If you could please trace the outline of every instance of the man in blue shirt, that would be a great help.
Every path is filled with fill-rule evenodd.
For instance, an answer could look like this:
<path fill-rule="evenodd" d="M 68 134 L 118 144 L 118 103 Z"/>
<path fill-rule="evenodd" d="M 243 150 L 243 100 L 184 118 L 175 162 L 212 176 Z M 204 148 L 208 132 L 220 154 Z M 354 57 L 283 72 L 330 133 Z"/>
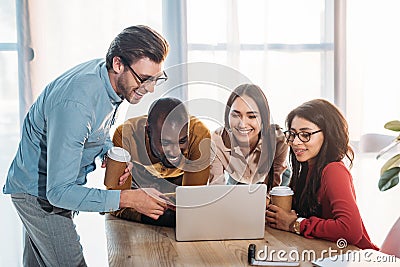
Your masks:
<path fill-rule="evenodd" d="M 133 208 L 155 220 L 166 210 L 166 202 L 158 197 L 161 193 L 153 189 L 119 190 L 103 190 L 84 187 L 87 174 L 95 169 L 95 158 L 102 156 L 113 146 L 108 133 L 114 121 L 118 107 L 124 99 L 133 104 L 138 103 L 145 94 L 154 91 L 154 87 L 168 78 L 162 70 L 162 66 L 169 49 L 167 41 L 158 33 L 146 26 L 133 26 L 123 30 L 112 42 L 107 53 L 106 60 L 98 59 L 83 63 L 69 70 L 53 81 L 47 86 L 32 106 L 24 120 L 21 139 L 17 153 L 10 167 L 3 190 L 4 194 L 9 194 L 25 228 L 24 266 L 86 266 L 78 236 L 72 220 L 72 211 L 110 212 L 127 207 Z M 129 167 L 120 178 L 121 184 L 129 177 Z"/>

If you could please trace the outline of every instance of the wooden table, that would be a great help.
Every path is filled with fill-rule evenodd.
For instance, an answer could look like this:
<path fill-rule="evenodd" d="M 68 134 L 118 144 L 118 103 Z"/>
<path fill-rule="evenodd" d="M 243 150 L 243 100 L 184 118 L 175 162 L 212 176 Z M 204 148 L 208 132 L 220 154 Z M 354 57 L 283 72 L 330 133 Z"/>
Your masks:
<path fill-rule="evenodd" d="M 109 266 L 220 266 L 248 266 L 247 259 L 247 253 L 249 244 L 253 243 L 257 245 L 256 252 L 267 247 L 269 256 L 273 248 L 276 251 L 282 250 L 292 253 L 292 259 L 295 255 L 294 252 L 298 252 L 300 256 L 300 267 L 313 266 L 309 260 L 301 260 L 301 253 L 305 250 L 314 250 L 317 259 L 321 256 L 321 251 L 331 249 L 339 250 L 336 243 L 317 239 L 307 239 L 301 236 L 295 234 L 266 227 L 264 239 L 254 240 L 199 241 L 193 242 L 177 242 L 175 239 L 175 232 L 173 228 L 161 227 L 142 224 L 124 220 L 115 217 L 111 215 L 106 215 L 105 220 Z M 354 250 L 358 249 L 353 246 L 349 246 L 341 251 Z M 289 253 L 280 257 L 289 258 Z M 324 254 L 325 258 L 329 254 Z M 272 256 L 277 256 L 276 253 Z"/>

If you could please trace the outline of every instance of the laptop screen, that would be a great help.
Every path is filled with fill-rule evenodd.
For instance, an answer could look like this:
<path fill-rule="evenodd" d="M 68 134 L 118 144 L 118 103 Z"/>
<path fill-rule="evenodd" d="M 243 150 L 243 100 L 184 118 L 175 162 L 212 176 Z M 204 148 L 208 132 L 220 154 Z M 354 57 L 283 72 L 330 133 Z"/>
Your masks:
<path fill-rule="evenodd" d="M 176 241 L 209 240 L 242 239 L 258 239 L 264 237 L 265 225 L 266 193 L 266 184 L 254 184 L 252 185 L 220 185 L 198 186 L 178 186 L 176 192 Z"/>

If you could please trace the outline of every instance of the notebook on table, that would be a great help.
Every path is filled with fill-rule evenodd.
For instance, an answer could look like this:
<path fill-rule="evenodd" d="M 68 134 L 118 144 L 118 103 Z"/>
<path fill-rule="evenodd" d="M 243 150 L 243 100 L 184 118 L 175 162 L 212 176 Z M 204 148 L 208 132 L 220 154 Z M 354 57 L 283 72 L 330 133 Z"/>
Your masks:
<path fill-rule="evenodd" d="M 219 185 L 197 186 L 178 186 L 176 189 L 176 241 L 213 240 L 242 239 L 260 239 L 264 237 L 265 227 L 266 191 L 266 184 L 255 184 L 253 185 Z"/>

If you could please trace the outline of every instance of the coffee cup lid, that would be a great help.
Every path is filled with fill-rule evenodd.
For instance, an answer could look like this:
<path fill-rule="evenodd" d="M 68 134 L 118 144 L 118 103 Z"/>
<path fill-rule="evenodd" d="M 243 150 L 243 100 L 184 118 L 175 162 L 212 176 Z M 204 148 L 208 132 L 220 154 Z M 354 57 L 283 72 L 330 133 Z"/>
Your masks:
<path fill-rule="evenodd" d="M 116 161 L 122 162 L 126 162 L 130 161 L 131 157 L 128 151 L 120 147 L 113 147 L 107 152 L 107 156 L 112 159 Z"/>
<path fill-rule="evenodd" d="M 277 187 L 273 187 L 270 192 L 270 195 L 279 196 L 283 196 L 292 195 L 294 194 L 293 190 L 289 187 L 285 186 L 275 186 Z"/>

